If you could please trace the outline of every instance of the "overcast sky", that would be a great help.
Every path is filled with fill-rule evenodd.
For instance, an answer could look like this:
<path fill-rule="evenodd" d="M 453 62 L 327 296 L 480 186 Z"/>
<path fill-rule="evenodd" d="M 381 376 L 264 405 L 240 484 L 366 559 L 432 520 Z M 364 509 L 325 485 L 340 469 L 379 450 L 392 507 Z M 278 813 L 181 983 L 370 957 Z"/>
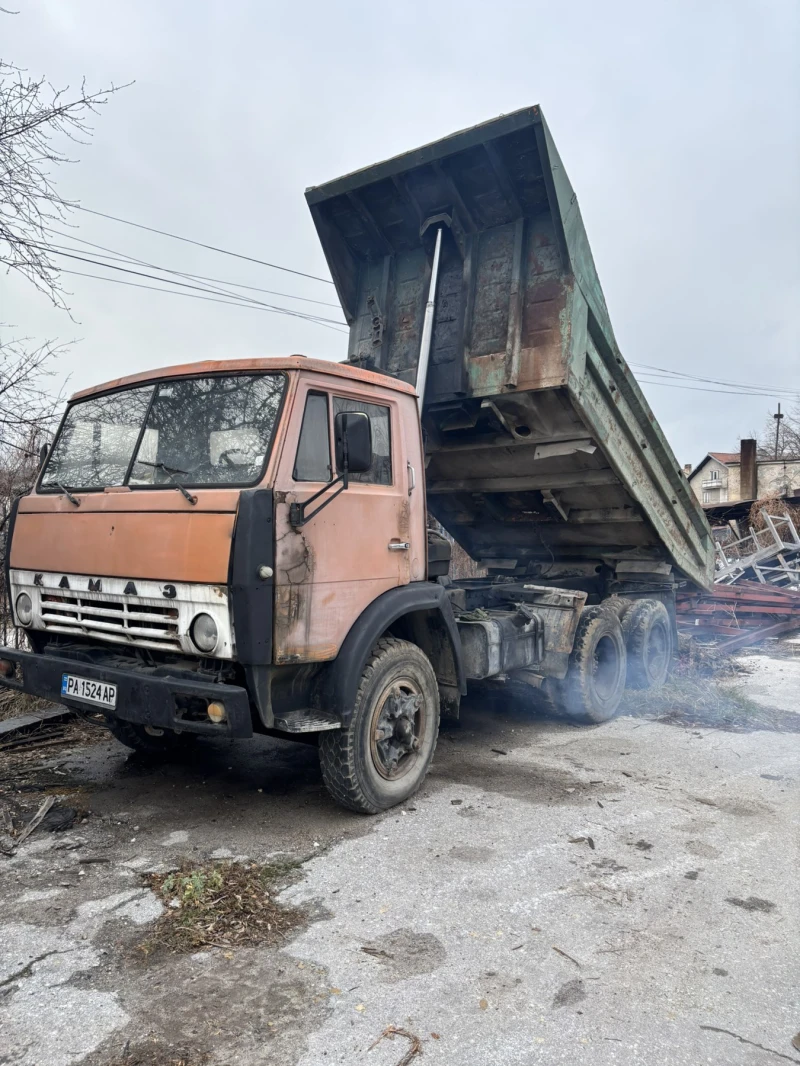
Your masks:
<path fill-rule="evenodd" d="M 429 0 L 276 3 L 241 0 L 18 0 L 16 17 L 0 16 L 2 56 L 63 86 L 86 77 L 89 89 L 136 80 L 105 106 L 79 162 L 58 173 L 59 189 L 85 206 L 320 276 L 328 273 L 303 196 L 303 189 L 529 103 L 540 103 L 578 196 L 618 341 L 627 360 L 699 375 L 800 390 L 798 149 L 800 10 L 799 0 L 529 1 Z M 332 359 L 344 358 L 347 338 L 331 329 L 264 311 L 230 307 L 78 277 L 66 277 L 74 324 L 22 279 L 0 277 L 0 319 L 24 334 L 76 341 L 57 369 L 73 390 L 127 373 L 187 360 L 299 352 Z M 680 461 L 697 463 L 709 449 L 731 450 L 775 409 L 776 400 L 644 385 L 646 393 Z M 76 211 L 74 235 L 157 264 L 323 301 L 336 301 L 334 287 L 236 260 Z M 336 308 L 262 296 L 279 304 L 337 317 Z"/>

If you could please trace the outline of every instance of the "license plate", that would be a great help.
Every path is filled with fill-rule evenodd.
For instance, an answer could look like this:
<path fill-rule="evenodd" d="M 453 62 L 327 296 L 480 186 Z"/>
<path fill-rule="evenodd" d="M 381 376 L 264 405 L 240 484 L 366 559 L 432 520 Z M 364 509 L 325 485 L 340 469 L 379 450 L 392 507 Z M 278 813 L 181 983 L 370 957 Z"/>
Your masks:
<path fill-rule="evenodd" d="M 61 691 L 62 696 L 111 708 L 116 707 L 117 695 L 117 685 L 68 674 L 63 674 L 62 678 Z"/>

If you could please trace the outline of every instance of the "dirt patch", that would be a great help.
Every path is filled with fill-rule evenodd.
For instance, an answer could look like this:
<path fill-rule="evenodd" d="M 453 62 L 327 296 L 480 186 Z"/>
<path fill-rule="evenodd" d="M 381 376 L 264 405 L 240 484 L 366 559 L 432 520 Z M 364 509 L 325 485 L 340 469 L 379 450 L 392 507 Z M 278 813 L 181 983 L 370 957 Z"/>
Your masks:
<path fill-rule="evenodd" d="M 478 847 L 466 845 L 452 847 L 449 852 L 450 857 L 463 862 L 477 864 L 485 863 L 491 861 L 495 855 L 494 849 L 487 847 Z"/>
<path fill-rule="evenodd" d="M 212 947 L 225 948 L 277 943 L 286 939 L 286 933 L 304 921 L 303 912 L 278 905 L 275 897 L 288 875 L 300 863 L 283 863 L 266 865 L 226 862 L 197 866 L 186 862 L 177 872 L 146 874 L 145 882 L 165 906 L 165 911 L 139 949 L 146 957 L 161 950 L 172 953 L 189 953 Z"/>
<path fill-rule="evenodd" d="M 716 858 L 720 856 L 720 851 L 711 845 L 702 841 L 690 840 L 685 843 L 685 850 L 696 857 L 707 858 Z"/>
<path fill-rule="evenodd" d="M 532 804 L 582 805 L 594 801 L 595 787 L 567 770 L 548 766 L 502 760 L 488 761 L 485 753 L 460 751 L 456 753 L 447 750 L 442 758 L 432 766 L 429 779 L 431 785 L 444 781 L 455 784 L 464 784 Z M 619 787 L 605 785 L 604 794 L 621 791 Z"/>
<path fill-rule="evenodd" d="M 41 804 L 41 797 L 38 793 L 24 796 L 0 796 L 0 822 L 4 824 L 11 836 L 15 839 L 24 830 Z M 56 800 L 47 810 L 37 827 L 36 831 L 63 832 L 86 820 L 90 813 L 81 801 L 71 804 L 63 803 Z M 79 790 L 74 790 L 75 795 L 79 797 Z"/>
<path fill-rule="evenodd" d="M 726 902 L 750 912 L 754 912 L 769 913 L 775 909 L 776 903 L 754 896 L 750 896 L 745 899 L 734 897 L 726 898 Z"/>
<path fill-rule="evenodd" d="M 140 1042 L 134 1045 L 127 1043 L 120 1056 L 105 1060 L 102 1066 L 204 1066 L 208 1061 L 208 1054 L 167 1043 L 161 1040 L 154 1039 Z"/>
<path fill-rule="evenodd" d="M 385 980 L 391 983 L 419 975 L 433 972 L 443 965 L 447 957 L 447 953 L 441 942 L 434 935 L 415 932 L 409 929 L 397 929 L 362 946 L 362 951 L 376 960 L 385 970 Z"/>
<path fill-rule="evenodd" d="M 562 985 L 554 996 L 552 1007 L 555 1009 L 576 1004 L 586 998 L 586 993 L 584 982 L 580 979 L 573 979 Z"/>
<path fill-rule="evenodd" d="M 691 799 L 705 806 L 714 808 L 724 813 L 740 817 L 756 817 L 774 813 L 774 808 L 757 800 L 747 802 L 733 801 L 726 797 L 718 799 L 689 794 Z"/>

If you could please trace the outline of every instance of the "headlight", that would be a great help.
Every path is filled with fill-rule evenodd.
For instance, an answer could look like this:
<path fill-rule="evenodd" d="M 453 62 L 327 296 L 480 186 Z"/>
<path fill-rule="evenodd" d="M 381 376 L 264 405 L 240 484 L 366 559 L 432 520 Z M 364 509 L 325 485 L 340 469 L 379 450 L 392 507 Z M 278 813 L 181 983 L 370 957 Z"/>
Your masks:
<path fill-rule="evenodd" d="M 27 593 L 23 592 L 16 598 L 16 613 L 19 623 L 24 626 L 29 626 L 33 620 L 33 605 L 30 597 Z"/>
<path fill-rule="evenodd" d="M 190 628 L 190 635 L 193 642 L 199 650 L 210 654 L 215 648 L 218 641 L 218 631 L 217 624 L 211 616 L 205 613 L 200 613 L 194 619 Z"/>

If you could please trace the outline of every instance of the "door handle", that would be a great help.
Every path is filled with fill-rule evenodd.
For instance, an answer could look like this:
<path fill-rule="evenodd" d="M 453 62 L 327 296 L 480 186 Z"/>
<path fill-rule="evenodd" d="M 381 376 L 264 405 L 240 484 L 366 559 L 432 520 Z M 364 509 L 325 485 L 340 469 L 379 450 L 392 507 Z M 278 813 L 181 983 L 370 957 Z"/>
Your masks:
<path fill-rule="evenodd" d="M 388 545 L 388 550 L 393 551 L 406 551 L 410 549 L 410 542 L 392 541 Z"/>

